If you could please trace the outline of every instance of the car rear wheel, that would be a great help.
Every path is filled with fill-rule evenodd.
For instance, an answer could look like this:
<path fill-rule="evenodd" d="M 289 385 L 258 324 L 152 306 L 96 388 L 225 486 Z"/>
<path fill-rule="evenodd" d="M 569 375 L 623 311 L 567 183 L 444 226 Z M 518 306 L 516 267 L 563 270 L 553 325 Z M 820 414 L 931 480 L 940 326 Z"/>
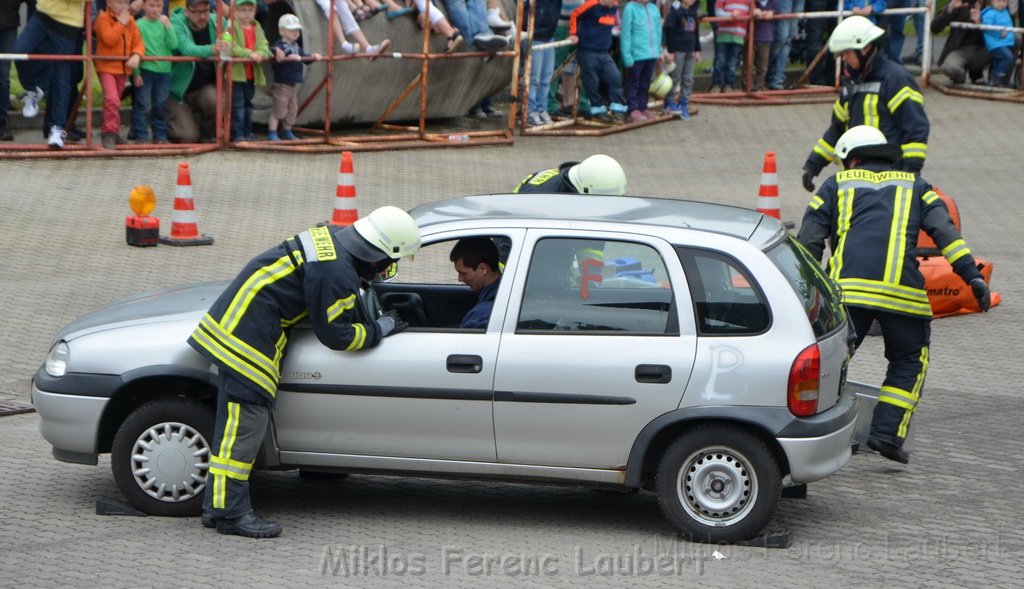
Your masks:
<path fill-rule="evenodd" d="M 212 408 L 190 399 L 173 398 L 150 402 L 133 411 L 121 425 L 113 440 L 111 461 L 114 478 L 122 492 L 134 507 L 149 514 L 163 516 L 194 516 L 201 512 L 209 462 L 214 420 L 214 412 Z"/>
<path fill-rule="evenodd" d="M 660 505 L 667 518 L 684 534 L 696 540 L 713 543 L 738 541 L 754 536 L 764 528 L 775 509 L 781 493 L 781 471 L 775 456 L 763 441 L 749 431 L 737 426 L 708 424 L 696 427 L 686 432 L 672 443 L 661 458 L 656 475 L 656 487 Z"/>

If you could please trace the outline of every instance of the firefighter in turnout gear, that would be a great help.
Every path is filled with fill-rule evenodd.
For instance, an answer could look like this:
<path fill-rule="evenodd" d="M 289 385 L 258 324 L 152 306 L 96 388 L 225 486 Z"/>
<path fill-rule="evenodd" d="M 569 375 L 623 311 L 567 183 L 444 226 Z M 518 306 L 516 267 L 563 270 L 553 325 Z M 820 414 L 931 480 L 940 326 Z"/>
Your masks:
<path fill-rule="evenodd" d="M 252 259 L 217 300 L 187 342 L 219 368 L 219 387 L 216 416 L 201 524 L 222 533 L 258 538 L 279 536 L 282 527 L 255 514 L 250 503 L 248 481 L 253 463 L 262 444 L 276 396 L 280 365 L 285 352 L 289 328 L 307 316 L 320 343 L 334 350 L 353 351 L 377 346 L 383 338 L 406 327 L 397 315 L 387 314 L 377 318 L 362 318 L 359 297 L 362 281 L 369 281 L 400 258 L 414 254 L 420 247 L 420 232 L 410 215 L 395 207 L 382 207 L 347 227 L 317 226 L 294 236 Z"/>
<path fill-rule="evenodd" d="M 828 272 L 841 288 L 842 300 L 849 312 L 859 346 L 876 318 L 883 333 L 887 372 L 873 416 L 868 446 L 891 460 L 907 463 L 910 459 L 903 447 L 912 415 L 920 399 L 929 360 L 931 307 L 914 252 L 922 228 L 933 240 L 956 273 L 969 285 L 983 311 L 990 307 L 990 292 L 967 246 L 952 222 L 945 204 L 924 179 L 897 168 L 903 154 L 899 145 L 889 143 L 877 128 L 859 125 L 844 133 L 836 143 L 836 154 L 845 168 L 826 181 L 809 203 L 797 237 L 815 259 L 820 260 L 827 240 L 832 253 L 828 263 Z"/>
<path fill-rule="evenodd" d="M 564 162 L 559 167 L 534 172 L 522 181 L 512 192 L 517 193 L 567 193 L 613 195 L 624 195 L 626 188 L 626 176 L 622 167 L 614 158 L 603 154 L 595 154 L 580 162 Z"/>
<path fill-rule="evenodd" d="M 624 195 L 626 190 L 626 175 L 620 164 L 610 156 L 602 154 L 594 154 L 579 162 L 572 161 L 563 163 L 557 168 L 546 169 L 532 173 L 513 190 L 514 193 L 570 193 L 596 195 Z M 600 280 L 604 259 L 603 254 L 604 242 L 581 241 L 579 248 L 575 250 L 574 255 L 579 275 L 579 285 L 588 285 Z M 509 252 L 510 243 L 503 241 L 498 243 L 500 264 L 502 271 Z"/>
<path fill-rule="evenodd" d="M 924 109 L 924 98 L 919 87 L 905 67 L 888 59 L 882 47 L 885 31 L 863 16 L 851 16 L 837 25 L 828 42 L 830 52 L 840 56 L 843 62 L 843 73 L 839 97 L 834 104 L 830 124 L 822 137 L 813 148 L 803 167 L 802 184 L 810 192 L 814 192 L 814 179 L 834 158 L 836 141 L 848 129 L 862 125 L 877 127 L 889 141 L 901 146 L 902 154 L 899 169 L 919 174 L 925 162 L 930 125 Z"/>

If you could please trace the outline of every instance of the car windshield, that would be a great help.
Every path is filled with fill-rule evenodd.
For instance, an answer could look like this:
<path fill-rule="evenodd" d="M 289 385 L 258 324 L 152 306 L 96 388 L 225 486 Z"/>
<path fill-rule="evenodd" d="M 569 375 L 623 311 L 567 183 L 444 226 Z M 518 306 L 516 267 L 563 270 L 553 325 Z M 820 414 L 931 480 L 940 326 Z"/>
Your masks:
<path fill-rule="evenodd" d="M 845 311 L 840 302 L 838 288 L 804 248 L 791 235 L 765 252 L 766 254 L 782 272 L 800 299 L 811 324 L 816 337 L 821 337 L 842 326 L 846 321 Z"/>

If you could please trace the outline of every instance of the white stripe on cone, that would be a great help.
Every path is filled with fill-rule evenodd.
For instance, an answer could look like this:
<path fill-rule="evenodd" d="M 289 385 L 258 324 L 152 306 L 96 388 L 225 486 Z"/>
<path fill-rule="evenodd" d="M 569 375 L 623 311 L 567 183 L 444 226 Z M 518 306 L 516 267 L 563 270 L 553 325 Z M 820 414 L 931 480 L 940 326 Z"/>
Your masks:
<path fill-rule="evenodd" d="M 197 224 L 197 216 L 194 210 L 173 210 L 172 224 Z"/>
<path fill-rule="evenodd" d="M 338 173 L 338 184 L 345 186 L 354 186 L 354 173 Z"/>
<path fill-rule="evenodd" d="M 765 197 L 759 196 L 757 200 L 757 210 L 765 209 L 778 210 L 779 208 L 778 197 Z"/>
<path fill-rule="evenodd" d="M 774 185 L 778 183 L 777 173 L 762 173 L 761 180 L 761 185 Z"/>

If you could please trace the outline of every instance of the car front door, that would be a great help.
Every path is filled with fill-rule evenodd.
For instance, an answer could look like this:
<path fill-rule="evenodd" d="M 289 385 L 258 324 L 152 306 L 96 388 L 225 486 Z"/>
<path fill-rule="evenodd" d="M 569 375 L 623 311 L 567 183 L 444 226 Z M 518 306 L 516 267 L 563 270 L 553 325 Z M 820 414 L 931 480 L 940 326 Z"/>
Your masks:
<path fill-rule="evenodd" d="M 377 348 L 353 352 L 338 352 L 322 346 L 308 327 L 294 330 L 282 368 L 282 377 L 275 416 L 276 435 L 283 461 L 310 459 L 296 454 L 322 453 L 327 454 L 494 462 L 496 458 L 492 413 L 493 383 L 501 328 L 509 285 L 500 286 L 489 328 L 471 330 L 448 327 L 449 320 L 425 316 L 424 323 L 384 339 Z M 430 315 L 443 301 L 430 300 L 430 294 L 469 288 L 457 282 L 449 253 L 457 238 L 475 235 L 464 230 L 424 239 L 422 251 L 400 263 L 398 276 L 381 290 L 400 301 L 413 294 L 427 298 L 418 312 Z M 522 231 L 506 230 L 499 235 L 511 241 L 521 241 Z M 340 457 L 334 465 L 349 465 L 353 462 Z M 326 464 L 323 456 L 316 458 L 317 464 Z"/>
<path fill-rule="evenodd" d="M 495 382 L 494 420 L 498 462 L 506 463 L 593 468 L 624 468 L 636 435 L 652 418 L 678 407 L 689 378 L 695 357 L 696 337 L 690 298 L 681 266 L 669 243 L 655 237 L 621 234 L 532 230 L 527 233 L 523 251 L 530 252 L 528 271 L 517 275 L 504 325 Z"/>

